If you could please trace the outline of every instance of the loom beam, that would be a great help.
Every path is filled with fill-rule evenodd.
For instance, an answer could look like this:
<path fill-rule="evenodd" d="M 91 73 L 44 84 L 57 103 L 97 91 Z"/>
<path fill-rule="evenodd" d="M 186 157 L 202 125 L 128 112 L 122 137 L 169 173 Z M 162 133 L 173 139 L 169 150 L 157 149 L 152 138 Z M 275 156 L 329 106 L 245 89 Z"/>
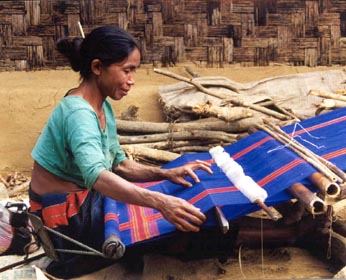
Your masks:
<path fill-rule="evenodd" d="M 288 191 L 296 198 L 302 202 L 305 206 L 305 207 L 310 213 L 314 215 L 318 214 L 322 214 L 326 212 L 327 208 L 325 202 L 318 197 L 307 188 L 307 187 L 300 183 L 296 183 L 289 187 Z"/>
<path fill-rule="evenodd" d="M 310 181 L 317 187 L 321 190 L 322 194 L 327 195 L 332 198 L 336 198 L 340 193 L 340 186 L 334 182 L 333 182 L 326 177 L 321 173 L 319 172 L 315 172 L 317 173 L 313 173 L 309 178 Z"/>

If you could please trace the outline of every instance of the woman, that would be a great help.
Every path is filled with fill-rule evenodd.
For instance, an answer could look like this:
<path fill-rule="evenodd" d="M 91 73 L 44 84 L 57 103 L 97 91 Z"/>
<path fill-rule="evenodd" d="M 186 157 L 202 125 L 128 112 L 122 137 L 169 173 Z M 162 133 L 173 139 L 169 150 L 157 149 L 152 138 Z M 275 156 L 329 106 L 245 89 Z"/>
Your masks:
<path fill-rule="evenodd" d="M 45 224 L 99 250 L 103 242 L 95 236 L 102 236 L 102 229 L 99 225 L 103 223 L 102 210 L 102 196 L 107 196 L 119 201 L 157 209 L 164 217 L 181 231 L 199 231 L 199 227 L 205 220 L 205 216 L 194 206 L 182 199 L 138 187 L 130 182 L 143 181 L 154 181 L 167 179 L 175 183 L 188 187 L 192 185 L 184 177 L 189 176 L 196 182 L 200 181 L 193 170 L 200 169 L 212 174 L 209 163 L 198 161 L 174 169 L 162 169 L 143 165 L 127 159 L 118 142 L 114 115 L 108 99 L 119 100 L 128 94 L 135 82 L 134 75 L 140 63 L 140 53 L 138 44 L 127 32 L 114 26 L 105 26 L 94 29 L 85 39 L 62 39 L 57 43 L 58 50 L 69 59 L 73 70 L 80 73 L 81 82 L 78 87 L 70 90 L 53 111 L 32 152 L 34 163 L 29 194 L 31 206 L 30 210 L 41 217 Z M 62 276 L 79 274 L 74 271 L 77 263 L 86 263 L 81 256 L 64 255 L 59 254 L 60 262 L 51 264 L 51 273 L 57 275 L 54 271 L 62 270 Z M 55 248 L 73 248 L 69 244 L 57 237 L 51 236 Z M 95 267 L 89 265 L 83 272 L 91 271 L 99 266 L 94 263 Z"/>

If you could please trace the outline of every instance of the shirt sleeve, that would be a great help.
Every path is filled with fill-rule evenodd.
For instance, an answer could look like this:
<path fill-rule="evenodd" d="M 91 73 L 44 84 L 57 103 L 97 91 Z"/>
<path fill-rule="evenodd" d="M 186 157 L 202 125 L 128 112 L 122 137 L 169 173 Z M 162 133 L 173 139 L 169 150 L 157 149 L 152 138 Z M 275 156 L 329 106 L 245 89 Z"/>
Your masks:
<path fill-rule="evenodd" d="M 99 124 L 96 114 L 90 110 L 86 109 L 82 109 L 74 112 L 66 119 L 65 127 L 65 131 L 67 138 L 67 144 L 69 147 L 73 156 L 72 158 L 74 162 L 79 168 L 85 184 L 88 189 L 91 189 L 102 171 L 107 170 L 106 158 L 102 150 L 101 130 Z"/>

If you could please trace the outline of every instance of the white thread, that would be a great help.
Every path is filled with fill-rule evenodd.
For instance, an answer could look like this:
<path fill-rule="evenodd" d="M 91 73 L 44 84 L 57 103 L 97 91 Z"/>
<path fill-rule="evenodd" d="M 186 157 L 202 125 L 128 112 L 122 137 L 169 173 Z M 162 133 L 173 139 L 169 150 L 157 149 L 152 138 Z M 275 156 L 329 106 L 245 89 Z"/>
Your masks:
<path fill-rule="evenodd" d="M 293 133 L 292 131 L 292 136 L 293 138 L 296 131 L 296 127 L 298 126 L 303 130 L 312 138 L 319 139 L 323 139 L 327 137 L 322 137 L 324 136 L 320 137 L 314 136 L 299 123 L 295 123 L 294 126 Z"/>
<path fill-rule="evenodd" d="M 209 152 L 217 165 L 217 166 L 221 168 L 228 178 L 251 202 L 255 202 L 257 200 L 264 201 L 268 195 L 266 191 L 262 188 L 250 177 L 244 174 L 243 168 L 226 152 L 224 150 L 220 145 L 209 150 Z"/>
<path fill-rule="evenodd" d="M 290 137 L 290 142 L 284 145 L 281 145 L 268 151 L 267 153 L 271 153 L 271 152 L 283 149 L 286 147 L 289 147 L 292 142 L 294 138 L 298 138 L 302 140 L 301 141 L 309 144 L 317 149 L 325 148 L 325 146 L 323 145 L 319 146 L 307 140 L 299 135 L 295 135 L 296 130 L 298 125 L 303 130 L 308 134 L 308 136 L 314 139 L 323 139 L 326 137 L 320 137 L 314 136 L 304 128 L 301 124 L 295 122 L 293 130 Z M 289 136 L 288 132 L 287 135 Z"/>

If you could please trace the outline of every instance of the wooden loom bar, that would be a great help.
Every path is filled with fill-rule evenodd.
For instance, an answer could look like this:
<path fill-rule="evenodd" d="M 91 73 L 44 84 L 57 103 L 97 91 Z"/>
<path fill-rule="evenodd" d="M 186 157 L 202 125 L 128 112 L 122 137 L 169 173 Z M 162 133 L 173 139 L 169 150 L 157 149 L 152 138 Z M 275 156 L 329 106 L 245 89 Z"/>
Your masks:
<path fill-rule="evenodd" d="M 256 125 L 256 127 L 266 132 L 270 135 L 275 139 L 287 146 L 305 160 L 317 169 L 321 171 L 326 177 L 335 182 L 336 181 L 341 181 L 342 183 L 342 179 L 340 178 L 328 168 L 319 161 L 309 155 L 307 155 L 298 148 L 297 147 L 293 142 L 289 141 L 287 141 L 287 138 L 277 134 L 268 128 L 263 125 Z"/>
<path fill-rule="evenodd" d="M 309 156 L 314 158 L 320 162 L 333 172 L 343 180 L 337 180 L 341 183 L 345 181 L 346 181 L 346 173 L 330 162 L 326 160 L 322 157 L 317 155 L 310 150 L 308 149 L 293 138 L 288 135 L 278 127 L 269 123 L 267 124 L 272 127 L 275 131 L 281 135 L 286 138 L 287 142 L 291 144 L 293 142 L 296 147 L 302 152 L 308 155 Z"/>

